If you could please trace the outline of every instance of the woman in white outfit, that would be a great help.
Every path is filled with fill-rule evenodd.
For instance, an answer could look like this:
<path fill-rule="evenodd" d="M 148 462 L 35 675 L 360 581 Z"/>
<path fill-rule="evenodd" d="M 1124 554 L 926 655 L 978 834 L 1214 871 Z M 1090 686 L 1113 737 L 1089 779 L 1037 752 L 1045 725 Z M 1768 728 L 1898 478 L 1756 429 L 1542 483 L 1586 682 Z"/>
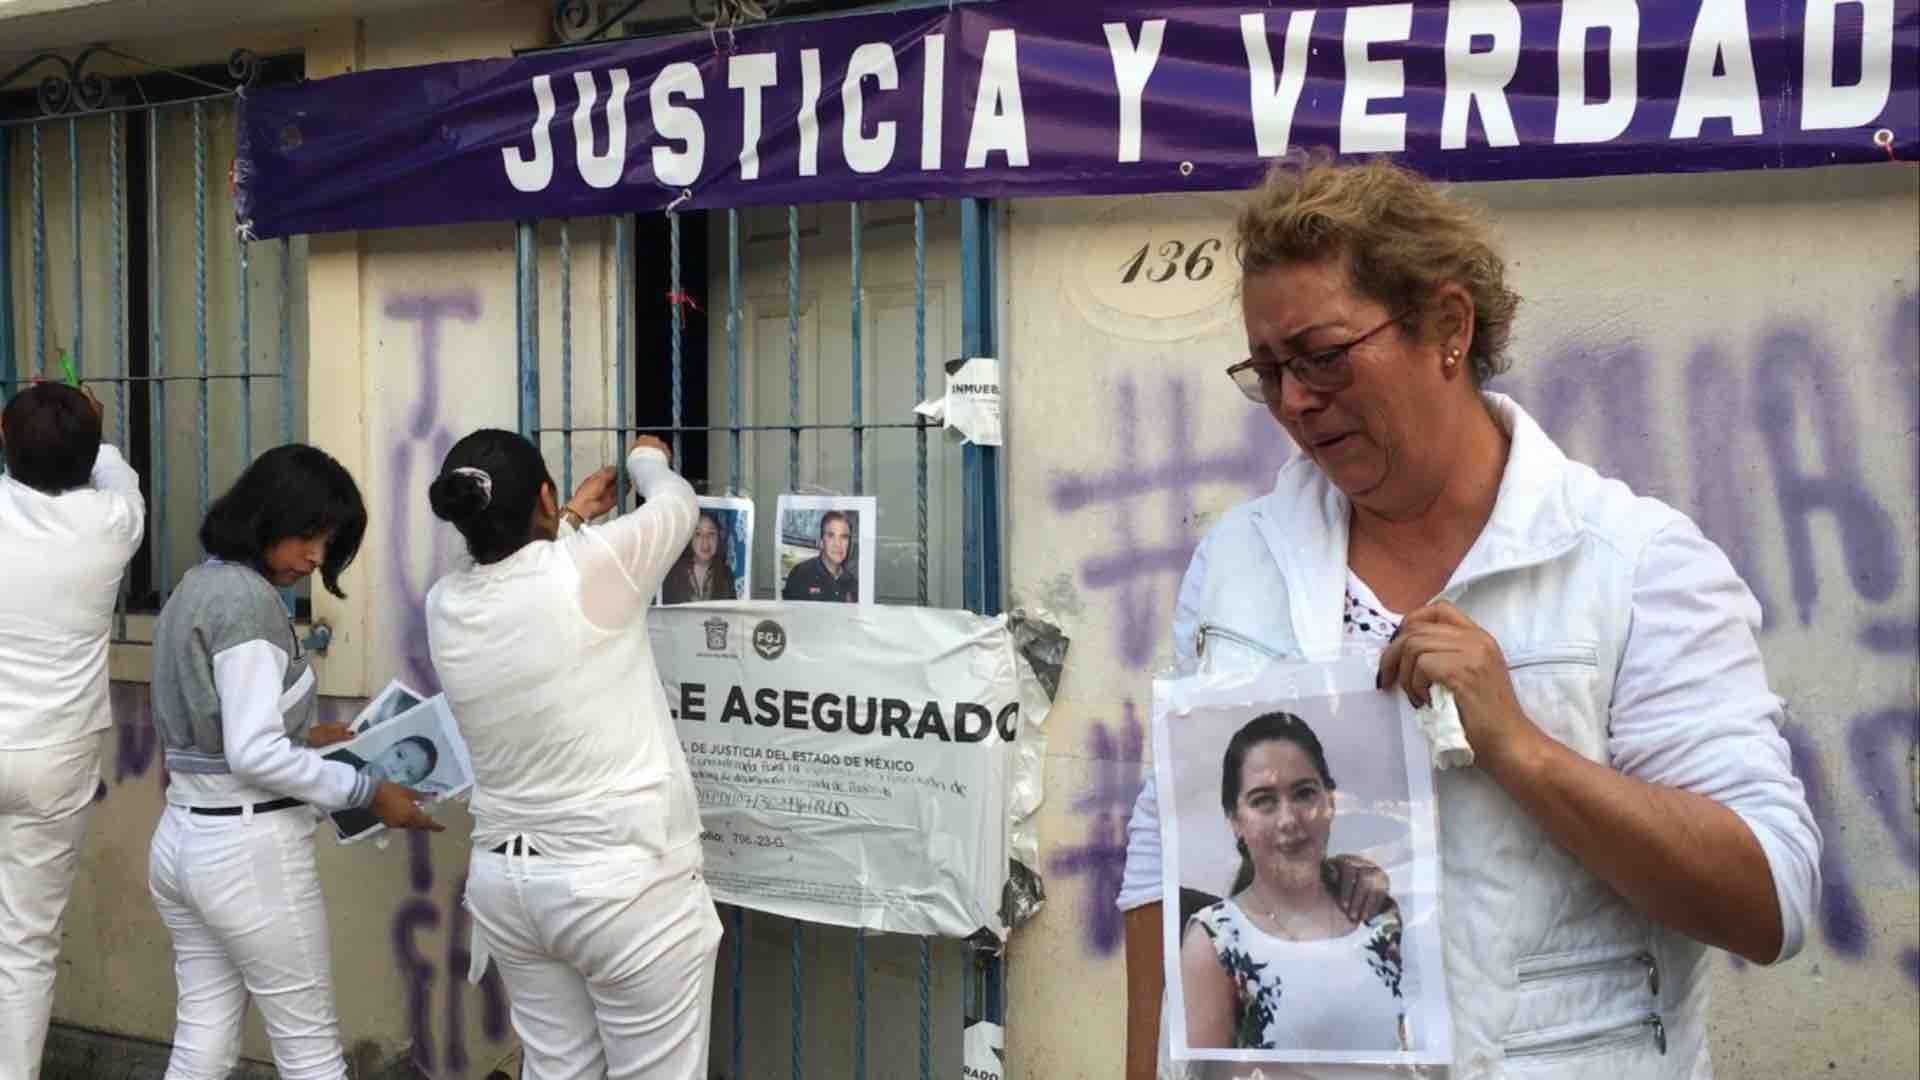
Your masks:
<path fill-rule="evenodd" d="M 210 559 L 191 570 L 171 594 L 155 626 L 153 708 L 168 773 L 167 805 L 150 846 L 149 889 L 172 940 L 178 987 L 176 1030 L 166 1080 L 225 1080 L 238 1061 L 242 1022 L 250 995 L 261 1011 L 282 1080 L 339 1080 L 346 1075 L 331 984 L 327 926 L 312 842 L 318 810 L 365 808 L 390 827 L 442 830 L 416 806 L 420 793 L 322 757 L 317 748 L 348 737 L 343 724 L 315 724 L 316 684 L 279 592 L 318 571 L 326 589 L 341 596 L 337 578 L 357 553 L 367 518 L 354 480 L 333 458 L 313 447 L 291 444 L 264 453 L 208 511 L 199 538 Z"/>
<path fill-rule="evenodd" d="M 1247 357 L 1226 371 L 1249 401 L 1265 408 L 1298 448 L 1267 494 L 1224 513 L 1196 550 L 1175 602 L 1174 660 L 1181 672 L 1254 670 L 1275 658 L 1325 660 L 1355 646 L 1381 649 L 1377 685 L 1422 707 L 1437 684 L 1450 690 L 1475 762 L 1434 776 L 1444 909 L 1437 923 L 1449 1002 L 1453 1080 L 1706 1080 L 1712 1070 L 1706 1028 L 1712 948 L 1771 964 L 1799 951 L 1819 892 L 1820 839 L 1778 726 L 1785 717 L 1758 650 L 1759 607 L 1722 552 L 1679 512 L 1569 459 L 1518 403 L 1483 386 L 1505 369 L 1517 302 L 1485 222 L 1442 188 L 1385 160 L 1350 165 L 1306 158 L 1280 164 L 1248 199 L 1236 228 Z M 1155 1077 L 1162 989 L 1158 791 L 1150 775 L 1136 808 L 1119 906 L 1128 911 L 1129 1080 Z"/>
<path fill-rule="evenodd" d="M 142 541 L 145 513 L 138 477 L 111 443 L 102 442 L 100 407 L 90 393 L 61 383 L 41 383 L 18 392 L 0 413 L 0 435 L 7 467 L 0 479 L 0 1080 L 37 1080 L 51 1011 L 64 912 L 74 883 L 100 772 L 102 735 L 113 723 L 108 686 L 109 643 L 123 571 Z"/>
<path fill-rule="evenodd" d="M 722 931 L 701 871 L 698 809 L 644 626 L 645 609 L 688 540 L 697 514 L 694 491 L 671 470 L 664 443 L 641 436 L 626 465 L 645 506 L 599 527 L 584 524 L 613 506 L 613 469 L 597 471 L 563 507 L 537 447 L 516 433 L 482 429 L 453 446 L 429 492 L 433 509 L 465 536 L 474 563 L 437 581 L 426 600 L 431 657 L 469 750 L 475 774 L 473 855 L 466 900 L 475 920 L 473 977 L 498 962 L 509 995 L 513 1024 L 524 1048 L 524 1080 L 591 1078 L 689 1080 L 705 1076 L 714 959 Z"/>

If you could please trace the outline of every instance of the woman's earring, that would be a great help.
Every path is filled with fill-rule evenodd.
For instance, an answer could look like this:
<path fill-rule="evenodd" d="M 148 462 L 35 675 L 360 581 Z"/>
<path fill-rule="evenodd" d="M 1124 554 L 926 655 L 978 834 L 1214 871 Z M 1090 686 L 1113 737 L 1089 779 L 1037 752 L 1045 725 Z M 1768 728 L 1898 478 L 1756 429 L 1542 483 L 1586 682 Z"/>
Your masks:
<path fill-rule="evenodd" d="M 1458 348 L 1449 350 L 1443 366 L 1450 369 L 1455 366 L 1462 354 Z"/>

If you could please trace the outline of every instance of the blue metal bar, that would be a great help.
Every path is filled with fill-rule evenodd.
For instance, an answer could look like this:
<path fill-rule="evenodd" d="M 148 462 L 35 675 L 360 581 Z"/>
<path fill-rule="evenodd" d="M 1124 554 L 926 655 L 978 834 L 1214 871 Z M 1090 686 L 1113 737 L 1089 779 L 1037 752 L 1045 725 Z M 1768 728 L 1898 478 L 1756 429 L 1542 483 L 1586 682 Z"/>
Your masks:
<path fill-rule="evenodd" d="M 236 231 L 236 250 L 238 265 L 238 323 L 239 349 L 242 367 L 241 390 L 242 394 L 241 441 L 240 460 L 243 466 L 251 462 L 253 391 L 251 364 L 250 274 L 249 244 L 243 239 L 239 239 Z"/>
<path fill-rule="evenodd" d="M 924 201 L 914 200 L 915 402 L 926 400 L 926 218 Z M 923 606 L 929 604 L 929 453 L 927 428 L 923 425 L 915 429 L 917 537 L 916 554 L 917 602 Z M 919 940 L 918 992 L 919 1002 L 919 1074 L 922 1080 L 931 1080 L 931 1011 L 930 1006 L 931 942 L 923 935 Z"/>
<path fill-rule="evenodd" d="M 866 989 L 865 932 L 863 928 L 855 928 L 853 946 L 854 1010 L 852 1039 L 853 1043 L 853 1080 L 866 1080 Z"/>
<path fill-rule="evenodd" d="M 861 266 L 862 244 L 862 212 L 860 203 L 854 201 L 850 206 L 850 359 L 851 393 L 850 413 L 852 448 L 852 494 L 863 494 L 863 465 L 864 443 L 862 426 L 862 271 Z M 873 552 L 864 557 L 875 558 Z"/>
<path fill-rule="evenodd" d="M 573 417 L 572 399 L 573 391 L 572 323 L 571 306 L 571 260 L 570 223 L 563 219 L 559 225 L 559 250 L 560 326 L 562 418 L 561 425 L 563 481 L 560 497 L 564 501 L 573 491 L 573 435 L 571 428 Z"/>
<path fill-rule="evenodd" d="M 668 425 L 636 426 L 633 430 L 643 433 L 671 434 L 676 430 L 683 432 L 739 431 L 744 432 L 777 431 L 781 432 L 802 431 L 847 431 L 848 425 L 841 423 L 806 423 L 797 425 L 781 423 L 758 425 L 746 424 L 734 426 L 724 425 L 683 425 L 677 429 Z M 868 429 L 887 429 L 910 430 L 920 426 L 920 420 L 878 423 L 870 422 L 864 425 Z M 610 426 L 579 425 L 571 429 L 577 432 L 608 431 L 615 430 Z M 218 379 L 224 377 L 216 374 L 209 379 Z"/>
<path fill-rule="evenodd" d="M 667 214 L 670 240 L 670 290 L 671 410 L 672 424 L 675 430 L 672 435 L 672 452 L 674 461 L 684 470 L 680 429 L 683 412 L 682 346 L 685 296 L 682 281 L 681 234 L 680 215 L 670 210 Z"/>
<path fill-rule="evenodd" d="M 122 121 L 118 113 L 108 117 L 109 131 L 110 198 L 111 205 L 110 222 L 113 279 L 111 324 L 116 375 L 123 378 L 127 375 L 127 346 L 123 324 L 125 315 L 125 258 L 123 228 L 124 188 L 122 153 Z M 115 386 L 116 444 L 124 453 L 128 450 L 126 382 L 117 382 Z"/>
<path fill-rule="evenodd" d="M 616 401 L 614 441 L 615 445 L 616 512 L 625 505 L 627 480 L 625 464 L 626 454 L 627 425 L 629 421 L 627 364 L 631 302 L 631 289 L 628 223 L 626 214 L 614 217 L 615 277 L 615 389 Z"/>
<path fill-rule="evenodd" d="M 535 222 L 522 220 L 515 223 L 517 346 L 519 387 L 518 404 L 518 420 L 520 433 L 532 439 L 540 424 L 538 326 L 538 248 Z"/>
<path fill-rule="evenodd" d="M 731 909 L 733 929 L 733 945 L 731 958 L 730 1001 L 732 1018 L 730 1058 L 731 1070 L 727 1076 L 734 1078 L 743 1077 L 744 1049 L 744 951 L 745 909 L 735 904 Z"/>
<path fill-rule="evenodd" d="M 728 311 L 726 323 L 728 368 L 728 394 L 729 424 L 737 426 L 740 421 L 740 309 L 739 292 L 741 269 L 739 238 L 739 210 L 731 207 L 728 211 Z M 731 433 L 730 447 L 729 494 L 737 494 L 740 488 L 742 469 L 742 434 L 736 430 Z"/>
<path fill-rule="evenodd" d="M 915 402 L 926 401 L 926 218 L 924 201 L 916 200 L 914 206 Z M 917 602 L 924 607 L 929 603 L 928 559 L 929 541 L 929 453 L 927 428 L 920 426 L 915 433 L 916 450 L 917 540 L 916 552 Z M 923 938 L 922 946 L 924 962 L 926 944 Z"/>
<path fill-rule="evenodd" d="M 132 113 L 149 113 L 159 108 L 179 109 L 195 103 L 212 103 L 231 102 L 239 96 L 239 90 L 229 90 L 195 97 L 172 98 L 164 102 L 138 101 L 130 104 L 86 109 L 85 114 L 90 117 Z M 44 117 L 34 117 L 26 120 L 0 119 L 0 129 L 37 126 L 48 122 Z M 981 2 L 981 0 L 966 0 L 966 2 Z"/>
<path fill-rule="evenodd" d="M 119 378 L 114 387 L 116 444 L 124 456 L 129 456 L 127 410 L 127 345 L 123 323 L 125 312 L 125 242 L 123 232 L 124 186 L 122 152 L 123 127 L 118 113 L 108 116 L 110 224 L 112 271 L 112 290 L 111 327 L 115 375 Z M 128 639 L 127 610 L 131 584 L 123 574 L 115 602 L 115 639 Z M 0 202 L 4 202 L 4 194 L 0 192 Z"/>
<path fill-rule="evenodd" d="M 789 375 L 789 417 L 793 427 L 789 437 L 788 491 L 798 491 L 800 481 L 799 448 L 800 398 L 798 321 L 799 317 L 799 231 L 797 206 L 788 205 L 788 315 L 787 336 Z"/>
<path fill-rule="evenodd" d="M 802 997 L 802 921 L 795 919 L 791 921 L 790 954 L 790 964 L 791 1080 L 803 1080 L 802 1059 L 803 1014 Z"/>
<path fill-rule="evenodd" d="M 291 309 L 292 279 L 291 238 L 283 238 L 280 242 L 279 262 L 280 284 L 278 311 L 279 329 L 278 356 L 281 388 L 280 411 L 280 442 L 284 444 L 293 442 L 293 425 L 295 387 L 292 374 L 292 320 Z"/>
<path fill-rule="evenodd" d="M 963 486 L 964 490 L 963 557 L 964 601 L 969 608 L 983 615 L 1000 612 L 997 448 L 966 444 L 963 449 Z M 996 355 L 995 218 L 993 203 L 976 199 L 961 200 L 961 242 L 962 352 L 965 358 Z M 1004 1025 L 1004 962 L 999 953 L 971 947 L 972 957 L 966 968 L 968 1021 L 982 1020 Z"/>
<path fill-rule="evenodd" d="M 192 109 L 194 156 L 194 265 L 195 269 L 194 316 L 196 371 L 200 377 L 197 397 L 196 424 L 199 443 L 199 511 L 203 518 L 210 502 L 210 449 L 208 423 L 209 404 L 207 320 L 206 305 L 206 259 L 205 192 L 206 150 L 203 105 L 196 103 Z M 164 273 L 164 269 L 156 263 L 155 272 Z"/>
<path fill-rule="evenodd" d="M 742 481 L 742 434 L 737 428 L 740 420 L 740 313 L 739 289 L 741 270 L 738 208 L 729 208 L 728 213 L 728 306 L 726 324 L 728 368 L 728 400 L 729 422 L 736 427 L 730 434 L 730 448 L 728 494 L 739 494 Z M 742 1077 L 744 1061 L 744 1030 L 745 910 L 737 905 L 731 907 L 732 937 L 730 961 L 730 1000 L 731 1020 L 730 1077 Z"/>
<path fill-rule="evenodd" d="M 10 132 L 0 128 L 0 405 L 4 405 L 18 376 L 15 357 L 12 282 L 11 164 L 12 152 L 12 138 Z M 0 463 L 0 472 L 4 472 L 4 465 Z"/>
<path fill-rule="evenodd" d="M 980 614 L 998 614 L 1000 605 L 997 448 L 966 444 L 963 451 L 963 481 L 966 501 L 963 534 L 965 605 Z M 961 202 L 962 351 L 965 357 L 993 356 L 995 348 L 994 309 L 995 217 L 991 202 L 964 198 Z"/>
<path fill-rule="evenodd" d="M 31 129 L 30 188 L 31 214 L 31 330 L 29 364 L 30 370 L 42 376 L 45 372 L 45 221 L 42 185 L 43 171 L 41 151 L 41 128 L 36 126 Z"/>
<path fill-rule="evenodd" d="M 732 975 L 733 1035 L 732 1071 L 727 1076 L 746 1076 L 741 1070 L 747 1048 L 747 1024 L 743 1024 L 741 1015 L 747 1006 L 741 982 L 747 973 L 747 909 L 736 903 L 733 907 L 733 966 Z"/>
<path fill-rule="evenodd" d="M 165 375 L 163 318 L 164 236 L 161 212 L 162 175 L 160 165 L 161 110 L 147 111 L 147 174 L 148 277 L 149 375 Z M 163 602 L 171 587 L 167 529 L 169 473 L 167 466 L 168 450 L 165 402 L 166 382 L 154 382 L 148 395 L 151 481 L 150 532 L 154 587 Z"/>
<path fill-rule="evenodd" d="M 929 937 L 921 936 L 919 940 L 919 962 L 918 979 L 919 1001 L 919 1074 L 922 1080 L 931 1080 L 931 1019 L 930 996 L 931 968 L 931 946 Z"/>
<path fill-rule="evenodd" d="M 71 340 L 70 356 L 76 375 L 83 372 L 83 353 L 84 309 L 82 276 L 84 246 L 81 231 L 81 200 L 78 141 L 78 120 L 70 118 L 67 122 L 69 161 L 70 237 L 72 249 L 73 330 Z"/>

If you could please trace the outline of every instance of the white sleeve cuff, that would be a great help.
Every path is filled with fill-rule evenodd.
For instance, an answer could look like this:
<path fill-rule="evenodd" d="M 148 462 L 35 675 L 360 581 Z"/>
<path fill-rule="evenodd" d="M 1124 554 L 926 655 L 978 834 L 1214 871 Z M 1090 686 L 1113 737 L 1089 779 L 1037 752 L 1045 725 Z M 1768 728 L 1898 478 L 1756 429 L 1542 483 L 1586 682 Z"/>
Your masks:
<path fill-rule="evenodd" d="M 1123 912 L 1161 901 L 1163 897 L 1161 837 L 1154 769 L 1150 762 L 1143 770 L 1143 783 L 1128 826 L 1128 837 L 1123 878 L 1116 905 Z"/>
<path fill-rule="evenodd" d="M 1807 925 L 1822 890 L 1821 868 L 1817 862 L 1821 846 L 1817 827 L 1810 821 L 1800 821 L 1791 813 L 1783 814 L 1774 808 L 1758 811 L 1735 808 L 1736 813 L 1751 831 L 1766 857 L 1779 909 L 1782 937 L 1780 953 L 1768 963 L 1776 964 L 1791 960 L 1805 945 Z"/>

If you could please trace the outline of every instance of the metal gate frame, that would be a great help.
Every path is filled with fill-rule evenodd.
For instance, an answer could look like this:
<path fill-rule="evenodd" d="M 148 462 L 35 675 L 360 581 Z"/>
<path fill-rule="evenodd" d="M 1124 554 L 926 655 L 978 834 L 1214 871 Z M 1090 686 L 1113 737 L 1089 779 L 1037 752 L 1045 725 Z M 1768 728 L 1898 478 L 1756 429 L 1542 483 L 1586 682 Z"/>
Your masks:
<path fill-rule="evenodd" d="M 729 490 L 740 491 L 743 432 L 787 433 L 789 490 L 799 487 L 799 441 L 803 431 L 846 431 L 852 436 L 851 493 L 863 493 L 863 438 L 872 429 L 912 429 L 916 432 L 918 539 L 918 603 L 928 603 L 928 426 L 922 419 L 868 421 L 862 414 L 861 204 L 849 207 L 852 300 L 850 336 L 851 412 L 847 425 L 800 422 L 798 322 L 799 234 L 798 206 L 787 206 L 789 423 L 742 424 L 740 410 L 740 208 L 726 209 L 728 293 L 725 324 L 728 384 L 727 423 L 687 426 L 682 411 L 682 322 L 676 306 L 671 323 L 671 424 L 637 428 L 628 423 L 631 275 L 628 217 L 613 218 L 615 275 L 614 376 L 616 392 L 612 425 L 572 424 L 571 235 L 567 220 L 559 221 L 560 374 L 562 381 L 562 425 L 556 429 L 541 424 L 539 221 L 515 221 L 516 340 L 519 431 L 539 444 L 543 435 L 560 435 L 564 491 L 573 487 L 572 436 L 612 434 L 618 462 L 625 459 L 628 436 L 638 431 L 670 439 L 678 460 L 683 433 L 726 433 Z M 996 616 L 1002 607 L 998 447 L 963 446 L 962 595 L 968 610 Z M 966 357 L 996 355 L 996 209 L 990 201 L 965 198 L 959 201 L 961 241 L 961 347 Z M 983 1021 L 1004 1026 L 1005 967 L 999 942 L 970 940 L 963 975 L 964 1028 Z M 745 1061 L 743 1038 L 744 909 L 729 906 L 732 1029 L 728 1076 L 741 1080 Z M 916 401 L 926 398 L 926 203 L 914 201 Z M 866 1003 L 865 931 L 853 930 L 853 1080 L 866 1080 Z M 791 932 L 790 1074 L 793 1080 L 804 1078 L 801 922 L 795 919 Z M 931 1079 L 931 946 L 924 936 L 919 940 L 919 1076 Z M 681 215 L 667 210 L 672 297 L 681 297 Z M 617 472 L 622 505 L 626 497 L 624 473 Z"/>
<path fill-rule="evenodd" d="M 144 386 L 148 396 L 148 557 L 154 591 L 162 604 L 176 577 L 168 533 L 168 495 L 174 479 L 168 466 L 168 384 L 181 383 L 192 393 L 197 437 L 197 507 L 203 517 L 211 498 L 210 390 L 215 382 L 238 382 L 241 391 L 238 458 L 250 463 L 254 447 L 253 393 L 256 382 L 277 383 L 280 393 L 276 430 L 280 444 L 293 440 L 292 240 L 274 241 L 279 271 L 277 367 L 254 367 L 249 269 L 252 243 L 236 235 L 238 365 L 213 353 L 208 328 L 208 247 L 206 214 L 209 198 L 208 107 L 233 101 L 260 78 L 263 59 L 246 49 L 234 50 L 226 64 L 229 86 L 99 45 L 68 58 L 55 51 L 38 53 L 0 77 L 2 90 L 40 67 L 57 70 L 35 88 L 41 116 L 0 122 L 0 406 L 20 386 L 40 377 L 60 377 L 48 371 L 46 315 L 49 287 L 45 233 L 48 193 L 42 186 L 43 132 L 65 129 L 68 225 L 74 249 L 71 270 L 74 369 L 82 384 L 111 385 L 114 421 L 105 435 L 131 460 L 128 389 Z M 191 128 L 192 182 L 193 342 L 191 371 L 166 363 L 162 292 L 169 227 L 162 215 L 161 118 Z M 108 221 L 91 225 L 110 234 L 111 343 L 82 342 L 86 316 L 83 227 L 90 223 L 82 210 L 80 131 L 82 123 L 104 123 L 108 130 Z M 28 360 L 22 365 L 14 349 L 12 214 L 11 168 L 14 130 L 24 131 L 29 164 L 30 290 Z M 123 141 L 127 114 L 143 114 L 150 126 L 146 142 L 146 235 L 128 238 L 122 220 L 129 193 Z M 165 77 L 194 87 L 192 95 L 122 104 L 112 102 L 113 81 L 86 67 L 95 56 L 106 56 L 133 66 L 121 76 L 146 97 L 139 80 Z M 129 371 L 128 303 L 145 304 L 149 372 L 140 376 Z M 146 245 L 149 289 L 145 297 L 127 296 L 129 244 Z M 144 644 L 129 633 L 129 577 L 117 602 L 114 644 Z M 291 613 L 295 593 L 281 591 Z"/>

